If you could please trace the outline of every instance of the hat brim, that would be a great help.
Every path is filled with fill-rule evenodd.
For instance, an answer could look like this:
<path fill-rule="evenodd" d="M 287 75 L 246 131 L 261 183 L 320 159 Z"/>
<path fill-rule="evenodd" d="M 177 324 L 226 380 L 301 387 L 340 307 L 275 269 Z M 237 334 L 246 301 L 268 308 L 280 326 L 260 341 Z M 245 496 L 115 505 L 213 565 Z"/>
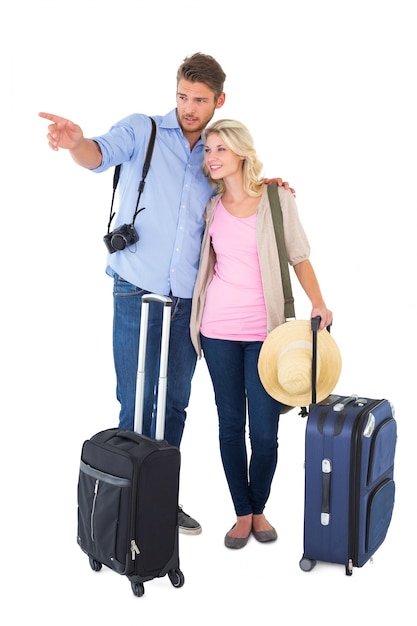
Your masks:
<path fill-rule="evenodd" d="M 258 370 L 262 383 L 268 394 L 283 404 L 295 407 L 308 406 L 312 401 L 311 375 L 312 369 L 312 359 L 309 359 L 308 366 L 309 383 L 308 388 L 301 393 L 290 393 L 280 384 L 278 374 L 278 360 L 283 351 L 288 352 L 291 348 L 292 344 L 297 345 L 304 344 L 312 347 L 312 333 L 310 320 L 295 320 L 285 323 L 272 330 L 265 340 L 261 349 L 258 362 Z M 334 339 L 327 330 L 323 329 L 317 333 L 317 358 L 320 363 L 317 374 L 316 391 L 316 402 L 323 400 L 333 391 L 340 377 L 342 363 L 339 349 Z"/>

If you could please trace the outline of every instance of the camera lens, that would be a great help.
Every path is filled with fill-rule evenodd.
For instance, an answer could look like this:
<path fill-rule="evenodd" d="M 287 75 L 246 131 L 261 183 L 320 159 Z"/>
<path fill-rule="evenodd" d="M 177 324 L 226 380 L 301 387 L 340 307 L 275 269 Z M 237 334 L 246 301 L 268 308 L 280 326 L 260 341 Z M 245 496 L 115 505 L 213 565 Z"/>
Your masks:
<path fill-rule="evenodd" d="M 126 239 L 123 235 L 117 234 L 112 236 L 111 243 L 114 249 L 118 251 L 122 250 L 126 247 L 127 243 Z"/>

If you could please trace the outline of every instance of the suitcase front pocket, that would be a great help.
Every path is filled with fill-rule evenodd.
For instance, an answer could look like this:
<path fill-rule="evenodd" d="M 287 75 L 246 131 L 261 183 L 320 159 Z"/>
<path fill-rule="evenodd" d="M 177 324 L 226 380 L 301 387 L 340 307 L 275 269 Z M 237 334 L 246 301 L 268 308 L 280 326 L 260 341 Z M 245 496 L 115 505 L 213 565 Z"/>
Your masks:
<path fill-rule="evenodd" d="M 369 486 L 387 471 L 393 467 L 395 454 L 397 435 L 396 421 L 392 418 L 390 418 L 381 423 L 374 433 L 372 439 L 367 480 Z"/>
<path fill-rule="evenodd" d="M 121 573 L 126 569 L 126 559 L 128 540 L 130 493 L 131 481 L 125 478 L 121 478 L 95 469 L 81 461 L 78 488 L 78 540 L 83 550 L 104 564 Z"/>
<path fill-rule="evenodd" d="M 373 491 L 368 500 L 367 523 L 366 542 L 365 549 L 367 553 L 374 553 L 377 548 L 381 545 L 384 540 L 391 521 L 393 511 L 395 496 L 395 484 L 392 479 L 388 479 L 383 482 Z"/>

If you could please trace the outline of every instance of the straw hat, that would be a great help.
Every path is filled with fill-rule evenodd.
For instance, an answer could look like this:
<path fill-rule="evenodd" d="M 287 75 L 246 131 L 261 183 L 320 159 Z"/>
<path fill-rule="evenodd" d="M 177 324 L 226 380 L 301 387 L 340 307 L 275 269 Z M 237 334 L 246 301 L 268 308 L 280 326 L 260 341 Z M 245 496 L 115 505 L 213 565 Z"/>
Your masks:
<path fill-rule="evenodd" d="M 261 349 L 258 364 L 259 373 L 263 386 L 270 395 L 281 403 L 291 406 L 306 406 L 312 403 L 312 336 L 310 320 L 294 320 L 285 323 L 274 329 L 266 338 Z M 324 329 L 317 333 L 317 369 L 316 402 L 323 400 L 332 392 L 338 381 L 341 371 L 341 357 L 338 346 L 328 331 Z"/>

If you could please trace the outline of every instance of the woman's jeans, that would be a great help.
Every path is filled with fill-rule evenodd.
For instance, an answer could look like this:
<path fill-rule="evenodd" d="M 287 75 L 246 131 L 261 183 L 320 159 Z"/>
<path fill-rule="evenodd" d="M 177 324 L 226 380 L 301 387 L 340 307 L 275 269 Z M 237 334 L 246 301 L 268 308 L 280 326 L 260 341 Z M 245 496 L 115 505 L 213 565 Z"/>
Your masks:
<path fill-rule="evenodd" d="M 117 397 L 121 406 L 118 427 L 130 430 L 134 429 L 135 402 L 142 295 L 149 292 L 138 288 L 115 274 L 114 287 L 113 351 L 117 382 Z M 179 448 L 183 432 L 191 389 L 191 382 L 195 369 L 197 356 L 191 341 L 189 328 L 191 307 L 191 299 L 184 299 L 170 296 L 173 300 L 171 320 L 167 380 L 167 395 L 165 433 L 165 438 L 170 444 Z M 149 307 L 149 319 L 145 368 L 144 405 L 142 434 L 154 437 L 158 386 L 163 305 L 152 301 Z"/>
<path fill-rule="evenodd" d="M 258 374 L 258 359 L 262 342 L 251 342 L 211 339 L 201 336 L 202 346 L 214 389 L 219 421 L 220 452 L 226 477 L 237 516 L 262 513 L 269 496 L 272 481 L 277 464 L 278 428 L 280 409 L 281 405 L 265 391 Z M 246 441 L 246 413 L 248 414 L 249 434 L 251 453 L 248 463 Z"/>

